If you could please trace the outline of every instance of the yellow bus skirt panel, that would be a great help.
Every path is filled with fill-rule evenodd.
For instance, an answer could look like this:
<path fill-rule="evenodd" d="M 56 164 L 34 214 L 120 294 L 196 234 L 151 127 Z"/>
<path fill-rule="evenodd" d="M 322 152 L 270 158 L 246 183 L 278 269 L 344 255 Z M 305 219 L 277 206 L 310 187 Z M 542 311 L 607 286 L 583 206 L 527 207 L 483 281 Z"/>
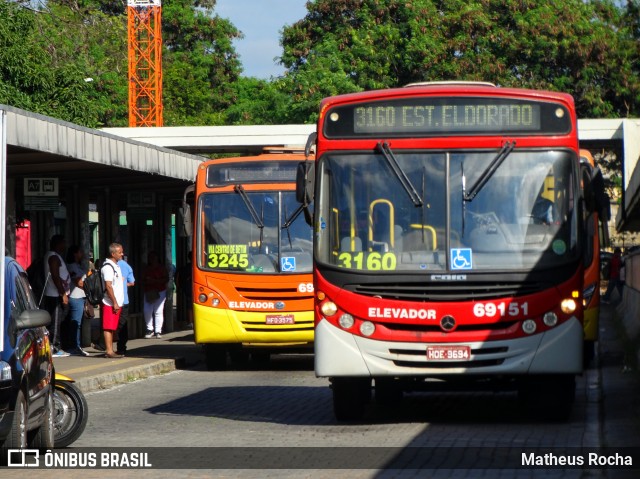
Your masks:
<path fill-rule="evenodd" d="M 199 344 L 208 343 L 284 343 L 305 343 L 313 341 L 314 327 L 314 315 L 312 311 L 276 312 L 252 312 L 238 311 L 221 308 L 215 308 L 194 304 L 194 322 L 195 342 Z"/>
<path fill-rule="evenodd" d="M 584 311 L 584 336 L 585 340 L 597 341 L 598 337 L 599 311 L 599 306 L 594 308 L 589 308 Z"/>

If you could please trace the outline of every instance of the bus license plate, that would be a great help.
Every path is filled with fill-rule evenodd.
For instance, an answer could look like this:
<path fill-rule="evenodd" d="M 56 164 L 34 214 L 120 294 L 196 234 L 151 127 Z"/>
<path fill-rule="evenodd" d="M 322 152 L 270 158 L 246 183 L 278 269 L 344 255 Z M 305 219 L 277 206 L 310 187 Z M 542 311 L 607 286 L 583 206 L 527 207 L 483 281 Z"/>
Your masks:
<path fill-rule="evenodd" d="M 471 354 L 471 350 L 469 346 L 431 346 L 427 347 L 426 354 L 428 360 L 461 360 L 465 361 L 470 360 Z"/>
<path fill-rule="evenodd" d="M 266 325 L 290 325 L 295 324 L 295 320 L 294 315 L 266 315 Z"/>

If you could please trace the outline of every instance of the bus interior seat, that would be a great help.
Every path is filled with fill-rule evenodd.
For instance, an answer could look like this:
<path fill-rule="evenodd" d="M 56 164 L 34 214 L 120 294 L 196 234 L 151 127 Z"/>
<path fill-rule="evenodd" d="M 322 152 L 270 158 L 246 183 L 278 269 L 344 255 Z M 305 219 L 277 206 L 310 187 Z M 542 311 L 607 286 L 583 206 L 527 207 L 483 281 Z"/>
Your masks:
<path fill-rule="evenodd" d="M 343 237 L 341 239 L 340 250 L 344 252 L 347 251 L 362 251 L 362 242 L 361 238 L 357 237 Z M 352 246 L 352 239 L 353 241 L 353 249 Z"/>
<path fill-rule="evenodd" d="M 503 232 L 501 230 L 497 225 L 482 225 L 472 230 L 469 237 L 470 247 L 476 252 L 500 252 L 510 250 Z"/>

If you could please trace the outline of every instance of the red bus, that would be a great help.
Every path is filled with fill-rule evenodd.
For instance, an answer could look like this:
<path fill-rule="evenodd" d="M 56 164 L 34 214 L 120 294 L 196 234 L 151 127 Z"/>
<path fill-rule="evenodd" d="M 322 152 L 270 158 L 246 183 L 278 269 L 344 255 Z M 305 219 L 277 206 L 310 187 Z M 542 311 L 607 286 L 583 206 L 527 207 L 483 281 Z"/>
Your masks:
<path fill-rule="evenodd" d="M 550 417 L 561 418 L 568 416 L 575 396 L 575 376 L 583 370 L 584 210 L 593 201 L 586 201 L 582 186 L 592 198 L 589 171 L 580 168 L 576 115 L 572 97 L 567 94 L 496 87 L 490 84 L 446 82 L 336 96 L 322 100 L 317 131 L 315 159 L 299 165 L 298 198 L 305 205 L 314 200 L 315 373 L 331 380 L 335 416 L 341 421 L 361 418 L 374 388 L 376 400 L 384 404 L 400 401 L 404 391 L 429 390 L 449 383 L 515 389 L 527 407 Z"/>

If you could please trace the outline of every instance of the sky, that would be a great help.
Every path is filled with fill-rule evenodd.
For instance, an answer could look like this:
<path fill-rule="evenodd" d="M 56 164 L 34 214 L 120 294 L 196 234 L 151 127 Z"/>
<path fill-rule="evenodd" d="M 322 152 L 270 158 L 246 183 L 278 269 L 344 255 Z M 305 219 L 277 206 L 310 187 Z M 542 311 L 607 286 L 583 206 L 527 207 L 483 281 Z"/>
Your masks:
<path fill-rule="evenodd" d="M 265 79 L 284 74 L 284 66 L 276 64 L 274 58 L 282 55 L 282 49 L 279 43 L 281 31 L 285 25 L 291 25 L 306 15 L 306 0 L 217 0 L 214 12 L 223 18 L 227 18 L 244 34 L 244 38 L 233 43 L 240 57 L 244 71 L 243 76 Z"/>

